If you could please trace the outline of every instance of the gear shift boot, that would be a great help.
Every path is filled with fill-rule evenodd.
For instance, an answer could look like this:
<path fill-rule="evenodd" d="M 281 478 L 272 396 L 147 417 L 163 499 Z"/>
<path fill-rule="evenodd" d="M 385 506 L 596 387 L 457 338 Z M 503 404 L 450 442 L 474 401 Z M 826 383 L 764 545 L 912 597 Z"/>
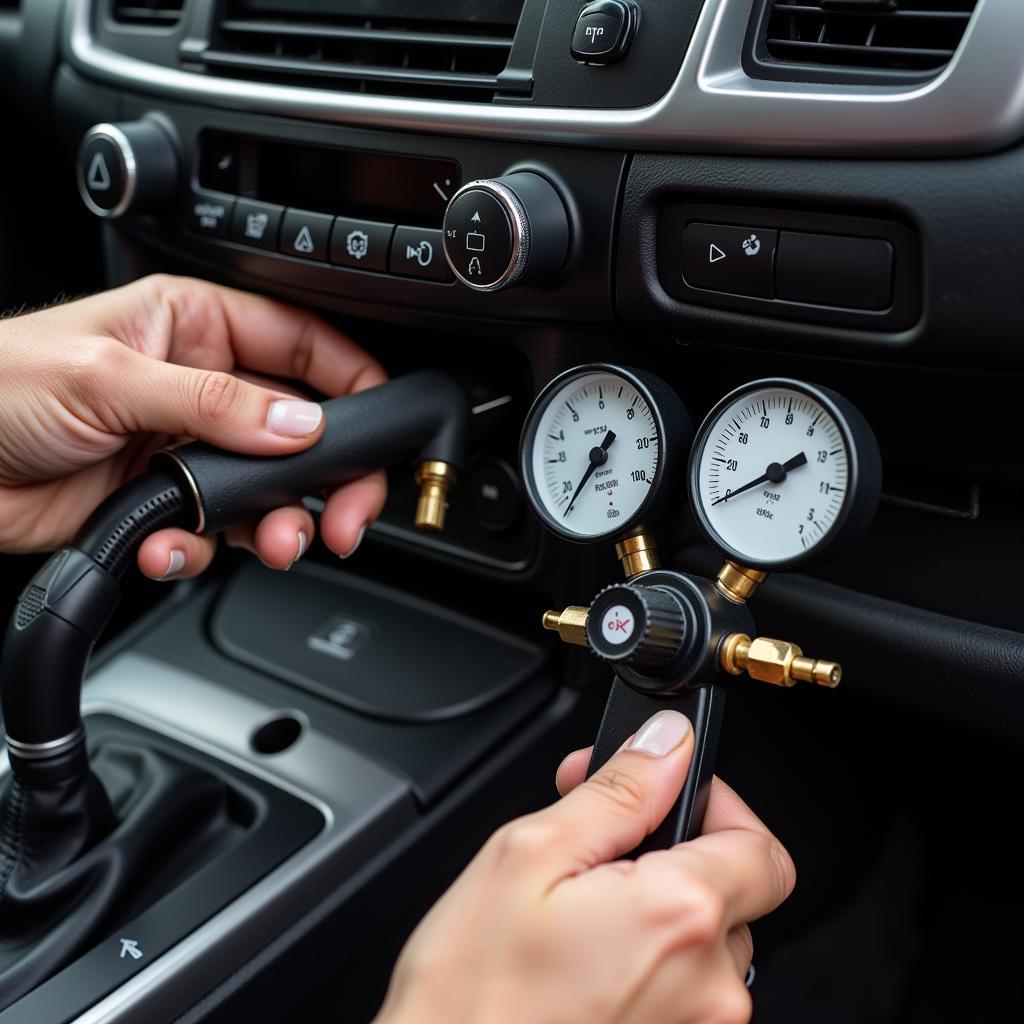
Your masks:
<path fill-rule="evenodd" d="M 199 878 L 220 854 L 247 851 L 266 823 L 268 804 L 258 791 L 248 791 L 213 763 L 195 763 L 202 756 L 126 723 L 103 718 L 101 733 L 90 746 L 91 773 L 66 783 L 27 786 L 11 774 L 5 778 L 0 803 L 3 843 L 0 849 L 0 1010 L 31 992 L 102 938 L 153 906 L 187 880 Z M 200 921 L 217 907 L 204 903 L 196 908 Z"/>

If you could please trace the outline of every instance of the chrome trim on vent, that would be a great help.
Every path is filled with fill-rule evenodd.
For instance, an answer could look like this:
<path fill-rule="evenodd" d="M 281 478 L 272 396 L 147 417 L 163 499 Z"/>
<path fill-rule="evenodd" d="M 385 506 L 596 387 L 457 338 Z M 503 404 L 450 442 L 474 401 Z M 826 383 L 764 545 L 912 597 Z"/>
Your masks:
<path fill-rule="evenodd" d="M 102 80 L 167 98 L 240 110 L 390 128 L 587 145 L 699 152 L 819 153 L 886 156 L 961 153 L 999 148 L 1024 135 L 1024 46 L 1021 42 L 1020 0 L 980 0 L 954 60 L 934 79 L 917 87 L 818 85 L 750 79 L 742 69 L 741 57 L 753 0 L 706 0 L 676 81 L 662 100 L 644 108 L 621 110 L 588 110 L 494 105 L 381 97 L 225 79 L 151 65 L 98 47 L 90 33 L 90 0 L 77 0 L 70 8 L 69 56 L 76 67 Z"/>

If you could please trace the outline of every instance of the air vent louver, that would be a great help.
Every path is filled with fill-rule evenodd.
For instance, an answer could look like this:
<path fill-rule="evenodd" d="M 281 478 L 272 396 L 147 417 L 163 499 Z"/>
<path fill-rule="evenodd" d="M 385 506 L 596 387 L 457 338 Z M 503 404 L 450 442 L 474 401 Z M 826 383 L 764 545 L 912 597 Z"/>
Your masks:
<path fill-rule="evenodd" d="M 766 0 L 762 60 L 788 66 L 866 72 L 884 76 L 905 77 L 937 72 L 947 65 L 960 43 L 977 0 Z"/>
<path fill-rule="evenodd" d="M 111 13 L 113 20 L 120 24 L 166 28 L 177 25 L 181 17 L 186 0 L 112 0 Z"/>
<path fill-rule="evenodd" d="M 485 5 L 496 20 L 444 20 L 446 1 L 414 4 L 349 3 L 345 14 L 284 15 L 269 4 L 254 5 L 253 0 L 226 0 L 210 46 L 193 59 L 219 74 L 382 95 L 405 95 L 427 98 L 491 100 L 503 84 L 501 77 L 508 60 L 523 0 L 502 0 Z M 361 6 L 377 13 L 352 13 Z M 511 81 L 512 91 L 520 91 L 521 82 Z M 401 10 L 403 16 L 389 16 L 389 10 Z"/>

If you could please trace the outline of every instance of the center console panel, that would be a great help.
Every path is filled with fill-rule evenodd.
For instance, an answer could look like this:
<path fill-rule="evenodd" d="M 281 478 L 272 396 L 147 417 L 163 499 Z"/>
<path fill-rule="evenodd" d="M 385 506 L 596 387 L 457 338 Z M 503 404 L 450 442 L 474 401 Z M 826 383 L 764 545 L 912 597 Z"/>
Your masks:
<path fill-rule="evenodd" d="M 117 801 L 119 767 L 102 754 L 142 738 L 151 748 L 213 772 L 229 784 L 222 840 L 178 878 L 162 878 L 140 891 L 136 911 L 114 922 L 91 950 L 0 1015 L 2 1022 L 70 1021 L 87 1010 L 94 1021 L 130 1012 L 132 1020 L 169 1019 L 184 1011 L 312 910 L 378 892 L 378 920 L 359 930 L 367 943 L 407 906 L 408 897 L 382 895 L 374 880 L 400 850 L 415 845 L 505 768 L 512 753 L 498 747 L 512 732 L 539 742 L 564 715 L 550 716 L 558 692 L 540 649 L 493 626 L 425 605 L 416 610 L 407 594 L 351 576 L 307 568 L 290 578 L 303 594 L 298 614 L 335 629 L 273 632 L 271 624 L 254 618 L 248 624 L 274 639 L 274 661 L 259 658 L 256 644 L 241 653 L 236 632 L 246 630 L 246 611 L 276 573 L 245 564 L 226 591 L 211 581 L 164 603 L 106 651 L 84 688 L 83 711 L 98 771 Z M 481 660 L 480 650 L 460 650 L 458 630 L 474 632 L 508 654 L 504 685 L 472 691 L 465 657 Z M 352 706 L 362 687 L 392 688 L 375 696 L 395 708 L 415 679 L 420 698 L 434 703 L 414 717 Z M 320 679 L 334 678 L 334 687 L 293 685 L 320 658 Z M 343 634 L 342 623 L 355 598 L 365 635 Z M 269 601 L 255 601 L 258 612 L 281 606 L 277 590 Z M 392 631 L 398 623 L 413 630 L 404 641 Z M 433 675 L 422 670 L 426 659 L 437 669 Z M 432 625 L 443 632 L 429 645 Z"/>

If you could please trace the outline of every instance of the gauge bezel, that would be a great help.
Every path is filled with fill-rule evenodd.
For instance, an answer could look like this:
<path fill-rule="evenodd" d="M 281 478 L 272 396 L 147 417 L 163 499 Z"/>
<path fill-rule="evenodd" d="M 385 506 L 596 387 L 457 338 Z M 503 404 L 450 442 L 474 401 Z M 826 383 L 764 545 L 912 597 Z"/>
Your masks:
<path fill-rule="evenodd" d="M 533 512 L 545 527 L 560 538 L 576 543 L 586 544 L 619 539 L 637 533 L 640 526 L 647 524 L 653 507 L 672 478 L 670 471 L 677 461 L 682 469 L 683 459 L 668 449 L 678 447 L 687 451 L 693 435 L 692 422 L 680 399 L 670 387 L 652 374 L 610 363 L 598 362 L 574 367 L 554 377 L 538 394 L 528 411 L 520 441 L 519 467 L 526 495 Z M 533 449 L 541 419 L 552 396 L 576 380 L 596 373 L 602 373 L 617 376 L 637 390 L 652 412 L 659 438 L 659 456 L 654 478 L 646 496 L 634 513 L 604 533 L 585 535 L 569 531 L 550 515 L 538 491 L 533 473 Z"/>
<path fill-rule="evenodd" d="M 733 389 L 714 406 L 701 423 L 690 456 L 688 471 L 688 496 L 695 520 L 706 539 L 729 560 L 752 569 L 764 571 L 789 571 L 836 558 L 860 538 L 870 524 L 878 505 L 881 488 L 881 460 L 874 433 L 858 409 L 842 396 L 829 389 L 791 378 L 774 377 L 755 380 Z M 705 447 L 713 430 L 726 410 L 747 395 L 770 388 L 786 388 L 802 394 L 821 405 L 836 423 L 847 451 L 849 474 L 846 493 L 835 522 L 824 538 L 805 551 L 782 559 L 766 560 L 751 559 L 725 542 L 711 523 L 703 504 L 698 476 Z"/>

